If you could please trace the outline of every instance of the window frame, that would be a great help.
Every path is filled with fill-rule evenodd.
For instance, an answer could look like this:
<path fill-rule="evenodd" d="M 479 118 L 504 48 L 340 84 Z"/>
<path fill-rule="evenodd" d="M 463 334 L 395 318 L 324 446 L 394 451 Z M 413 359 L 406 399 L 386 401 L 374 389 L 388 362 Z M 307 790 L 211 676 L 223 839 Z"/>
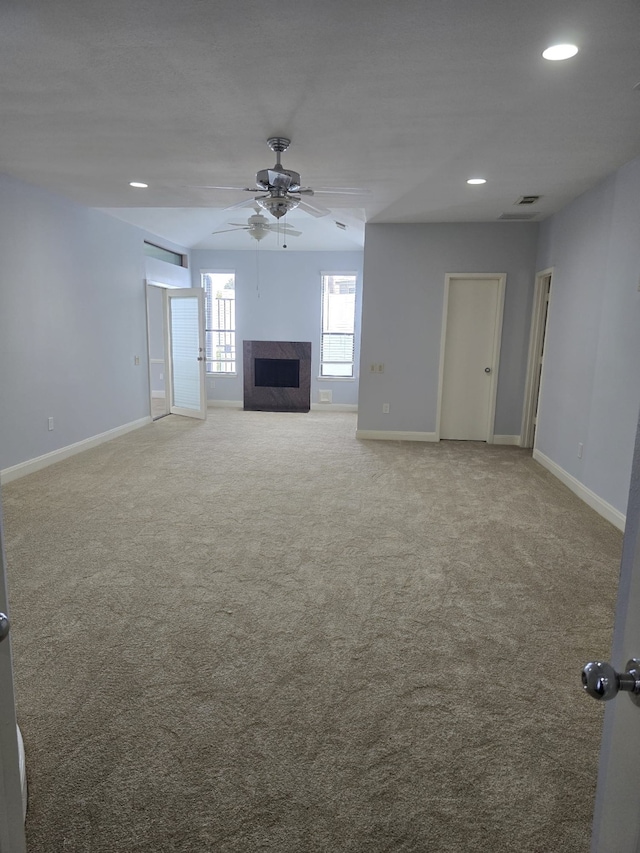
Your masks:
<path fill-rule="evenodd" d="M 235 269 L 200 269 L 200 282 L 204 292 L 205 302 L 205 371 L 207 376 L 214 377 L 236 377 L 238 373 L 237 331 L 236 308 L 236 295 L 235 286 L 237 277 Z M 234 303 L 231 328 L 221 328 L 209 326 L 209 301 L 204 277 L 215 275 L 233 277 L 234 281 L 234 296 L 232 300 L 226 300 Z M 207 352 L 209 335 L 231 335 L 230 344 L 224 344 L 232 347 L 233 359 L 223 360 L 209 358 Z M 208 365 L 216 365 L 220 366 L 233 365 L 233 370 L 210 370 Z M 211 318 L 213 319 L 214 308 L 211 306 Z M 216 297 L 215 302 L 220 301 Z"/>
<path fill-rule="evenodd" d="M 358 283 L 359 277 L 358 272 L 353 270 L 325 270 L 320 273 L 320 306 L 321 310 L 320 323 L 320 349 L 318 373 L 318 381 L 354 381 L 356 377 L 356 340 L 358 295 L 359 287 Z M 325 279 L 330 277 L 335 278 L 352 278 L 354 283 L 353 326 L 353 332 L 337 332 L 325 331 Z M 333 362 L 323 360 L 324 343 L 325 335 L 342 335 L 350 337 L 352 342 L 351 361 Z M 350 365 L 351 369 L 350 375 L 340 374 L 323 374 L 324 365 L 339 364 Z"/>

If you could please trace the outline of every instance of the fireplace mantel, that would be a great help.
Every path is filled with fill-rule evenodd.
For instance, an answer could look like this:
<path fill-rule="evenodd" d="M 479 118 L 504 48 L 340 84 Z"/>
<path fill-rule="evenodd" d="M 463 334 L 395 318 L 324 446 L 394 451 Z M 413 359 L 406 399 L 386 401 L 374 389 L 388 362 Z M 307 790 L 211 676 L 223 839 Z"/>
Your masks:
<path fill-rule="evenodd" d="M 257 341 L 244 340 L 243 348 L 244 409 L 254 411 L 305 412 L 310 410 L 311 359 L 311 342 Z M 274 385 L 262 384 L 256 385 L 256 360 L 259 361 L 258 380 L 263 383 L 267 381 L 271 371 Z M 296 361 L 298 370 L 293 365 L 283 364 L 289 361 Z"/>

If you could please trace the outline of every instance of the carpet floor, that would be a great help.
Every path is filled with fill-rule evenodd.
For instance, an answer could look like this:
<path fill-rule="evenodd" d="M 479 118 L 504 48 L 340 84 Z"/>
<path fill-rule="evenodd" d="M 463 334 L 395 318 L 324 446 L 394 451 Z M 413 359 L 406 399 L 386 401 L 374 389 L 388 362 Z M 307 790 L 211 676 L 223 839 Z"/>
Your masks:
<path fill-rule="evenodd" d="M 30 853 L 188 853 L 348 853 L 476 853 L 587 853 L 589 845 L 603 708 L 581 692 L 580 671 L 585 661 L 609 654 L 622 536 L 519 448 L 468 442 L 419 443 L 356 441 L 354 414 L 321 412 L 299 415 L 215 409 L 204 423 L 171 416 L 10 484 L 3 489 L 19 724 L 24 735 L 30 793 L 27 832 Z"/>

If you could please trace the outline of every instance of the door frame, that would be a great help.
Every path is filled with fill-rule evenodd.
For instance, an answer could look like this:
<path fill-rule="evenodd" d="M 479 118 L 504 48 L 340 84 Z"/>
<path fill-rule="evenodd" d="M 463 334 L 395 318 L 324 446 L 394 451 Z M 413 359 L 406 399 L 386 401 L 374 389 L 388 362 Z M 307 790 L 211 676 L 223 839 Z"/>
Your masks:
<path fill-rule="evenodd" d="M 24 828 L 24 808 L 22 782 L 20 770 L 20 747 L 16 716 L 12 658 L 11 633 L 0 644 L 0 853 L 26 853 L 26 846 Z M 8 605 L 5 567 L 4 536 L 2 520 L 2 501 L 0 492 L 0 610 L 10 616 Z"/>
<path fill-rule="evenodd" d="M 166 414 L 176 414 L 206 420 L 207 401 L 206 385 L 205 321 L 204 314 L 204 290 L 198 287 L 192 288 L 183 287 L 151 279 L 145 279 L 145 288 L 147 335 L 148 392 L 150 412 L 152 418 L 152 395 L 150 343 L 150 322 L 148 300 L 148 288 L 153 286 L 163 289 L 163 332 L 165 363 L 164 377 L 165 387 L 165 408 Z M 187 298 L 198 297 L 200 322 L 199 334 L 203 359 L 200 374 L 200 389 L 202 405 L 202 409 L 199 414 L 173 405 L 173 361 L 171 345 L 171 327 L 169 305 L 170 293 Z"/>
<path fill-rule="evenodd" d="M 490 445 L 494 440 L 494 430 L 502 331 L 507 273 L 445 273 L 445 280 L 441 336 L 436 427 L 435 440 L 440 442 L 442 403 L 444 376 L 444 368 L 448 314 L 449 294 L 451 281 L 456 279 L 475 280 L 498 280 L 498 294 L 495 321 L 490 383 L 489 414 L 487 423 L 486 442 Z"/>
<path fill-rule="evenodd" d="M 156 363 L 157 359 L 151 359 L 150 322 L 149 301 L 148 296 L 150 287 L 155 287 L 162 290 L 163 335 L 164 365 L 163 373 L 165 386 L 165 415 L 170 413 L 169 406 L 172 392 L 171 383 L 170 356 L 168 349 L 169 340 L 168 327 L 168 304 L 166 291 L 177 287 L 175 286 L 153 280 L 147 279 L 145 291 L 146 309 L 148 368 L 149 397 L 150 415 L 153 419 L 151 363 Z"/>
<path fill-rule="evenodd" d="M 536 273 L 534 291 L 526 380 L 520 442 L 520 447 L 529 448 L 534 447 L 534 430 L 537 406 L 542 385 L 544 366 L 544 357 L 543 344 L 546 338 L 551 302 L 551 290 L 553 286 L 553 266 Z M 549 296 L 549 305 L 545 313 L 546 295 L 548 290 Z M 537 368 L 542 357 L 542 369 L 539 373 Z"/>

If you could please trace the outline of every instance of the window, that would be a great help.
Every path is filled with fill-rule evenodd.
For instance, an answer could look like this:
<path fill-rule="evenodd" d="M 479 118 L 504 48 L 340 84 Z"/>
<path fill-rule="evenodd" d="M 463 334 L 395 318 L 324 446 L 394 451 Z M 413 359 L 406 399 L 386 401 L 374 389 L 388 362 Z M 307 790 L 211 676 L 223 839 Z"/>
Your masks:
<path fill-rule="evenodd" d="M 201 280 L 205 293 L 206 372 L 214 374 L 236 374 L 235 298 L 235 273 L 226 273 L 201 273 Z"/>
<path fill-rule="evenodd" d="M 354 374 L 355 301 L 356 295 L 356 276 L 352 274 L 323 274 L 322 279 L 322 327 L 320 377 L 340 377 L 352 378 Z"/>
<path fill-rule="evenodd" d="M 144 253 L 146 256 L 153 257 L 171 264 L 182 267 L 186 267 L 185 256 L 179 253 L 175 252 L 145 241 L 144 244 Z"/>

